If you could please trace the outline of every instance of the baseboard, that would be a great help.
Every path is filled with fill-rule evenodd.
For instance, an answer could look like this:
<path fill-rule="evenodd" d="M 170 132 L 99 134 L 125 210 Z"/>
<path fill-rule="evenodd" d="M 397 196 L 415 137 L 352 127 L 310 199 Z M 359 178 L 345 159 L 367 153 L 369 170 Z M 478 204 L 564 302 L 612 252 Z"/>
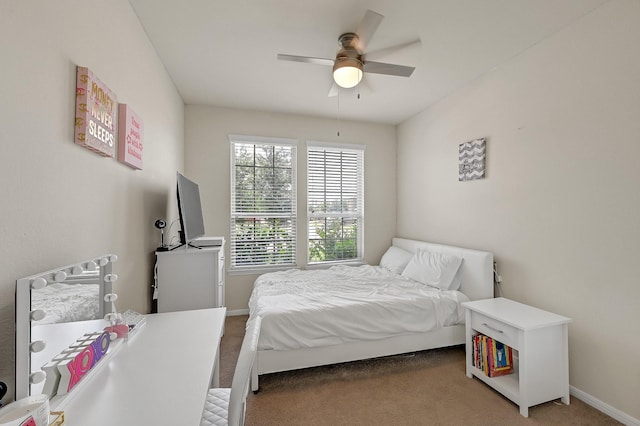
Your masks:
<path fill-rule="evenodd" d="M 230 311 L 228 310 L 226 314 L 228 316 L 234 316 L 249 315 L 249 309 L 242 309 L 240 310 L 234 310 Z"/>
<path fill-rule="evenodd" d="M 604 413 L 627 426 L 640 426 L 640 420 L 636 419 L 629 415 L 596 398 L 589 394 L 570 385 L 570 394 L 580 400 Z"/>

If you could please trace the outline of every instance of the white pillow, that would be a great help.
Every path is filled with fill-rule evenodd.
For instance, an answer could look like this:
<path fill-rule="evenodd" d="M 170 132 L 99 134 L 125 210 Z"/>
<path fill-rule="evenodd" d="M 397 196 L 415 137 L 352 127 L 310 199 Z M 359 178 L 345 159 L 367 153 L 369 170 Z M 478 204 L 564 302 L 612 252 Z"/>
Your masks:
<path fill-rule="evenodd" d="M 460 285 L 460 279 L 455 279 L 457 273 L 462 263 L 462 259 L 455 256 L 432 252 L 425 250 L 419 250 L 410 261 L 402 273 L 402 275 L 424 284 L 446 290 L 457 290 Z"/>
<path fill-rule="evenodd" d="M 399 275 L 403 272 L 405 268 L 413 256 L 412 253 L 395 246 L 391 246 L 382 257 L 379 265 L 390 271 Z"/>

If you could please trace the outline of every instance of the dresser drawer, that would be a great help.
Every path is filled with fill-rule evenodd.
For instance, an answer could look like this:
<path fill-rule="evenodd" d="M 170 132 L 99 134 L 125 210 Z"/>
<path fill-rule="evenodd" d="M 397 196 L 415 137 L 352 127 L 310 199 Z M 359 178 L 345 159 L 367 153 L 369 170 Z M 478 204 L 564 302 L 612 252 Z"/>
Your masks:
<path fill-rule="evenodd" d="M 511 326 L 499 321 L 476 312 L 472 312 L 471 317 L 471 326 L 474 330 L 491 337 L 513 348 L 518 349 L 518 340 L 519 330 Z"/>

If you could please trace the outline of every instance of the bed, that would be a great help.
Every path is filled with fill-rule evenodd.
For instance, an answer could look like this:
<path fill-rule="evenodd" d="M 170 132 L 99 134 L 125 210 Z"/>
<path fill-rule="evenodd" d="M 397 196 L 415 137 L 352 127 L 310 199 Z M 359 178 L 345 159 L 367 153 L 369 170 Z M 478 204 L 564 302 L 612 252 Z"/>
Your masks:
<path fill-rule="evenodd" d="M 325 270 L 293 270 L 262 274 L 255 282 L 249 304 L 250 317 L 262 316 L 262 325 L 257 355 L 252 374 L 252 389 L 255 393 L 259 387 L 258 375 L 464 344 L 465 340 L 464 315 L 460 302 L 490 298 L 494 295 L 492 253 L 401 238 L 395 238 L 378 266 L 335 266 Z M 430 275 L 434 262 L 438 273 L 438 282 Z"/>

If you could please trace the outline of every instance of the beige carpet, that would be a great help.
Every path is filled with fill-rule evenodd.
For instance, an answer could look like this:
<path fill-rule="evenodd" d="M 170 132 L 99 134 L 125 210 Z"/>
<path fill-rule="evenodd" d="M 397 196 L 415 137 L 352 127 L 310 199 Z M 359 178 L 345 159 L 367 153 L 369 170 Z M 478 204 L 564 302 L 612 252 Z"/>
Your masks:
<path fill-rule="evenodd" d="M 255 395 L 250 392 L 247 402 L 246 426 L 293 425 L 309 426 L 318 425 L 614 425 L 619 423 L 572 396 L 570 406 L 553 401 L 530 408 L 528 419 L 520 416 L 518 407 L 477 379 L 468 379 L 465 374 L 464 347 L 453 347 L 412 354 L 260 376 L 260 393 Z M 228 317 L 222 344 L 221 369 L 221 386 L 230 387 L 247 316 Z"/>

